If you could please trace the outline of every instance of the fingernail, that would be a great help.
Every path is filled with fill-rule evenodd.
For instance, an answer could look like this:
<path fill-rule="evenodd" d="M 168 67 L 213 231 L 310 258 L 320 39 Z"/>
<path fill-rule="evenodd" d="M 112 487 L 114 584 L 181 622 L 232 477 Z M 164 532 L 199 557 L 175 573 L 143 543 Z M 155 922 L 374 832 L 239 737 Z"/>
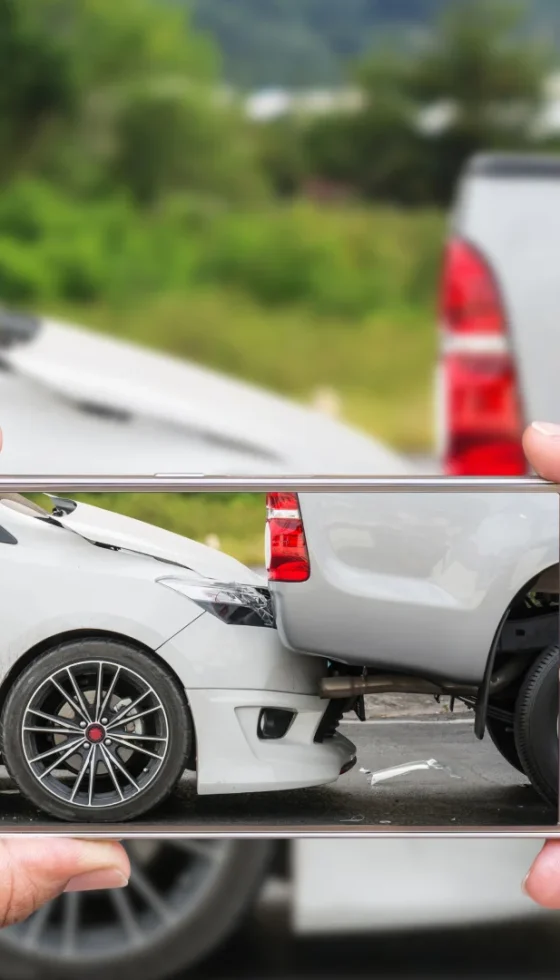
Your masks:
<path fill-rule="evenodd" d="M 122 888 L 128 884 L 128 880 L 121 871 L 114 869 L 104 869 L 79 875 L 71 879 L 64 890 L 68 892 L 90 891 L 107 889 Z"/>
<path fill-rule="evenodd" d="M 547 436 L 560 437 L 560 425 L 548 422 L 533 422 L 531 427 L 533 428 L 541 434 Z"/>
<path fill-rule="evenodd" d="M 527 883 L 530 876 L 530 873 L 528 873 L 523 880 L 521 887 L 522 891 L 526 896 L 530 897 L 529 894 L 527 887 Z"/>

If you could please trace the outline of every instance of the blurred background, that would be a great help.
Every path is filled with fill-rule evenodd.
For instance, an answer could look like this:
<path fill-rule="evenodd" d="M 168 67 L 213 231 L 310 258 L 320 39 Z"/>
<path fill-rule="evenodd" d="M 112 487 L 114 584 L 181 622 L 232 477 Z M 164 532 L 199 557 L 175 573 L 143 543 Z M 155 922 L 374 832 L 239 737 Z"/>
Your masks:
<path fill-rule="evenodd" d="M 87 456 L 100 469 L 160 470 L 297 468 L 296 440 L 321 432 L 326 450 L 316 463 L 328 471 L 329 454 L 363 461 L 368 472 L 386 473 L 394 458 L 428 472 L 461 470 L 439 446 L 434 398 L 440 347 L 442 265 L 459 177 L 478 153 L 560 154 L 560 12 L 556 0 L 535 0 L 530 4 L 484 0 L 114 0 L 1 0 L 0 16 L 0 402 L 5 435 L 4 472 L 82 470 Z M 302 841 L 279 850 L 248 843 L 135 844 L 133 883 L 125 894 L 64 898 L 22 926 L 0 934 L 0 976 L 152 979 L 187 970 L 213 952 L 212 976 L 378 973 L 398 975 L 526 975 L 553 976 L 558 957 L 558 922 L 533 909 L 518 887 L 539 845 L 529 841 Z M 262 565 L 263 500 L 246 495 L 186 498 L 136 496 L 93 500 L 223 548 L 250 565 Z M 253 906 L 257 911 L 220 953 L 221 943 Z M 155 353 L 178 358 L 173 369 Z"/>
<path fill-rule="evenodd" d="M 447 212 L 465 164 L 480 151 L 560 151 L 560 12 L 551 0 L 524 5 L 504 0 L 344 0 L 201 0 L 5 0 L 0 9 L 0 59 L 4 69 L 0 105 L 0 302 L 8 309 L 87 327 L 104 339 L 125 341 L 180 358 L 200 372 L 175 376 L 175 424 L 162 431 L 138 431 L 135 439 L 164 471 L 195 470 L 210 457 L 214 472 L 231 472 L 235 462 L 222 445 L 233 389 L 196 409 L 187 404 L 179 440 L 178 404 L 211 383 L 205 368 L 293 401 L 344 427 L 342 442 L 359 432 L 373 445 L 385 444 L 430 472 L 438 468 L 433 374 L 438 358 L 440 276 L 448 225 Z M 91 395 L 84 372 L 96 352 L 64 331 L 37 339 L 40 354 L 7 348 L 13 332 L 0 329 L 1 362 L 19 375 L 17 392 L 12 379 L 2 379 L 7 472 L 29 470 L 30 451 L 44 470 L 40 444 L 51 457 L 64 440 L 77 469 L 84 470 L 73 431 L 94 446 L 108 445 L 131 406 L 130 388 L 135 371 L 149 404 L 150 362 L 130 348 L 97 348 L 98 381 L 112 372 L 104 422 L 62 415 L 59 402 L 44 400 L 49 385 L 68 397 L 69 377 Z M 219 498 L 192 516 L 206 539 L 222 542 L 245 562 L 262 562 L 262 500 Z M 260 409 L 238 388 L 253 410 L 241 415 L 232 439 L 256 439 Z M 177 531 L 184 513 L 170 496 L 159 510 L 159 522 Z M 281 426 L 276 417 L 261 441 L 260 472 L 274 469 L 261 446 L 273 446 Z M 119 444 L 117 461 L 133 451 L 134 433 L 129 430 Z M 387 472 L 366 450 L 360 442 L 364 470 Z M 145 517 L 140 497 L 125 506 L 136 516 Z M 209 440 L 194 452 L 193 427 Z M 9 454 L 25 443 L 27 464 Z M 119 371 L 129 396 L 118 403 Z M 39 416 L 46 431 L 32 444 Z M 314 468 L 339 454 L 335 446 Z M 300 457 L 287 468 L 306 471 Z M 251 446 L 239 466 L 247 471 Z"/>
<path fill-rule="evenodd" d="M 274 469 L 273 445 L 282 425 L 276 415 L 255 450 L 262 403 L 251 402 L 248 387 L 224 388 L 219 398 L 201 395 L 214 381 L 206 368 L 269 393 L 285 397 L 330 420 L 333 451 L 314 462 L 314 431 L 308 433 L 309 468 L 323 469 L 355 433 L 364 436 L 355 454 L 368 472 L 385 472 L 392 465 L 366 448 L 385 444 L 430 472 L 440 467 L 433 383 L 439 350 L 440 282 L 450 205 L 464 166 L 479 152 L 560 152 L 560 13 L 554 0 L 397 0 L 268 0 L 5 0 L 0 9 L 0 63 L 4 66 L 0 106 L 0 303 L 45 322 L 79 323 L 106 340 L 131 342 L 137 348 L 92 347 L 83 335 L 43 330 L 38 356 L 13 347 L 13 321 L 0 331 L 1 360 L 19 379 L 2 379 L 7 472 L 29 470 L 14 446 L 35 452 L 36 470 L 46 470 L 40 447 L 53 459 L 64 435 L 75 469 L 85 472 L 74 431 L 100 450 L 113 440 L 117 461 L 142 445 L 157 469 L 231 472 L 236 463 L 230 442 L 247 443 L 240 468 Z M 261 563 L 262 500 L 216 500 L 204 531 L 248 562 Z M 158 419 L 147 390 L 162 371 L 140 356 L 138 345 L 182 359 L 185 371 L 174 377 L 174 405 Z M 116 430 L 143 399 L 151 407 L 150 431 L 137 425 L 120 437 Z M 177 530 L 178 503 L 170 498 L 159 521 Z M 81 419 L 61 411 L 60 395 L 80 401 Z M 97 375 L 96 419 L 82 417 L 92 406 L 92 357 Z M 23 320 L 15 336 L 33 336 L 33 320 Z M 307 429 L 292 419 L 290 437 L 295 443 Z M 287 469 L 305 471 L 301 458 L 291 457 Z M 45 432 L 30 442 L 40 418 Z M 142 518 L 141 496 L 130 506 Z M 110 456 L 99 468 L 119 469 Z M 161 403 L 168 382 L 159 378 Z"/>

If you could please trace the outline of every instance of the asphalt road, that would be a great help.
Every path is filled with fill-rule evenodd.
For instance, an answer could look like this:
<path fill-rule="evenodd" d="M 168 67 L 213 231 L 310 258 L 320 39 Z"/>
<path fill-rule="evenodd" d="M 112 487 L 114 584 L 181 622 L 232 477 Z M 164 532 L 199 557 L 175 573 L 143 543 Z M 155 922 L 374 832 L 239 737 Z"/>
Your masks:
<path fill-rule="evenodd" d="M 189 829 L 255 826 L 299 830 L 316 825 L 342 829 L 363 828 L 368 826 L 465 827 L 530 827 L 551 826 L 556 823 L 556 813 L 542 802 L 522 775 L 504 761 L 488 738 L 480 742 L 474 737 L 471 719 L 438 720 L 425 718 L 390 719 L 374 722 L 344 724 L 340 729 L 356 744 L 358 761 L 354 769 L 331 785 L 303 790 L 230 796 L 196 797 L 193 775 L 186 776 L 171 799 L 150 815 L 149 827 L 163 830 L 171 828 Z M 27 803 L 5 779 L 0 785 L 1 828 L 45 825 L 44 815 Z M 371 786 L 369 777 L 362 769 L 374 771 L 424 760 L 436 760 L 441 767 L 409 772 Z M 148 826 L 143 822 L 130 828 Z"/>

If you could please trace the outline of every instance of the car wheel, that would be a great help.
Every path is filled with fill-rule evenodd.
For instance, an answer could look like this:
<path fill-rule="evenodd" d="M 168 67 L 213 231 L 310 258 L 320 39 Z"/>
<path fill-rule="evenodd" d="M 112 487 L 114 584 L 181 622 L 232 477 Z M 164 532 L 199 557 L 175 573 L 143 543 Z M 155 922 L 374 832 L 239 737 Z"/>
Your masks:
<path fill-rule="evenodd" d="M 555 645 L 546 649 L 538 656 L 525 676 L 517 699 L 515 713 L 515 738 L 517 750 L 525 772 L 533 786 L 546 801 L 556 808 L 558 803 L 559 767 L 558 731 L 559 687 L 559 647 Z"/>
<path fill-rule="evenodd" d="M 119 980 L 129 976 L 139 980 L 159 980 L 188 969 L 209 955 L 239 927 L 255 902 L 274 853 L 274 842 L 258 841 L 173 839 L 131 841 L 125 845 L 130 856 L 132 872 L 129 886 L 121 890 L 66 894 L 48 904 L 25 921 L 0 932 L 0 977 L 5 980 L 106 980 Z"/>
<path fill-rule="evenodd" d="M 504 759 L 513 767 L 521 773 L 525 774 L 525 770 L 519 756 L 515 740 L 514 726 L 513 721 L 509 723 L 503 721 L 499 719 L 488 717 L 486 724 L 487 730 L 493 743 Z"/>
<path fill-rule="evenodd" d="M 6 700 L 1 721 L 1 749 L 5 765 L 21 792 L 40 808 L 57 818 L 73 821 L 118 822 L 135 819 L 158 805 L 170 794 L 181 775 L 194 740 L 193 727 L 185 696 L 172 674 L 149 653 L 114 639 L 92 637 L 63 643 L 34 660 L 16 680 Z"/>

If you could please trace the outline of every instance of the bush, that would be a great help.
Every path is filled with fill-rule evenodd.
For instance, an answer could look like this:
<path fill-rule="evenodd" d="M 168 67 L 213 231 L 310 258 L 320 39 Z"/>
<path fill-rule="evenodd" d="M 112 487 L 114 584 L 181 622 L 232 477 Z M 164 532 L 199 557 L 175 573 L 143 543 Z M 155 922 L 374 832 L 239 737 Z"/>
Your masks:
<path fill-rule="evenodd" d="M 404 212 L 397 209 L 354 207 L 323 208 L 308 202 L 240 212 L 218 206 L 215 202 L 176 197 L 149 213 L 140 213 L 123 197 L 76 202 L 40 182 L 22 182 L 0 192 L 0 238 L 2 242 L 2 296 L 6 301 L 39 303 L 55 298 L 72 303 L 103 301 L 122 307 L 152 295 L 228 287 L 264 307 L 304 307 L 318 317 L 342 317 L 357 321 L 390 307 L 428 303 L 433 295 L 443 231 L 442 217 L 436 212 Z"/>
<path fill-rule="evenodd" d="M 50 272 L 44 256 L 37 250 L 2 235 L 0 239 L 0 303 L 8 303 L 28 305 L 42 301 L 52 293 Z"/>
<path fill-rule="evenodd" d="M 217 222 L 201 262 L 201 278 L 208 282 L 218 282 L 236 287 L 266 305 L 306 304 L 320 314 L 360 318 L 390 304 L 424 301 L 433 291 L 441 247 L 443 227 L 440 215 L 431 212 L 412 214 L 383 208 L 369 209 L 322 210 L 310 203 L 267 211 L 230 215 Z"/>

